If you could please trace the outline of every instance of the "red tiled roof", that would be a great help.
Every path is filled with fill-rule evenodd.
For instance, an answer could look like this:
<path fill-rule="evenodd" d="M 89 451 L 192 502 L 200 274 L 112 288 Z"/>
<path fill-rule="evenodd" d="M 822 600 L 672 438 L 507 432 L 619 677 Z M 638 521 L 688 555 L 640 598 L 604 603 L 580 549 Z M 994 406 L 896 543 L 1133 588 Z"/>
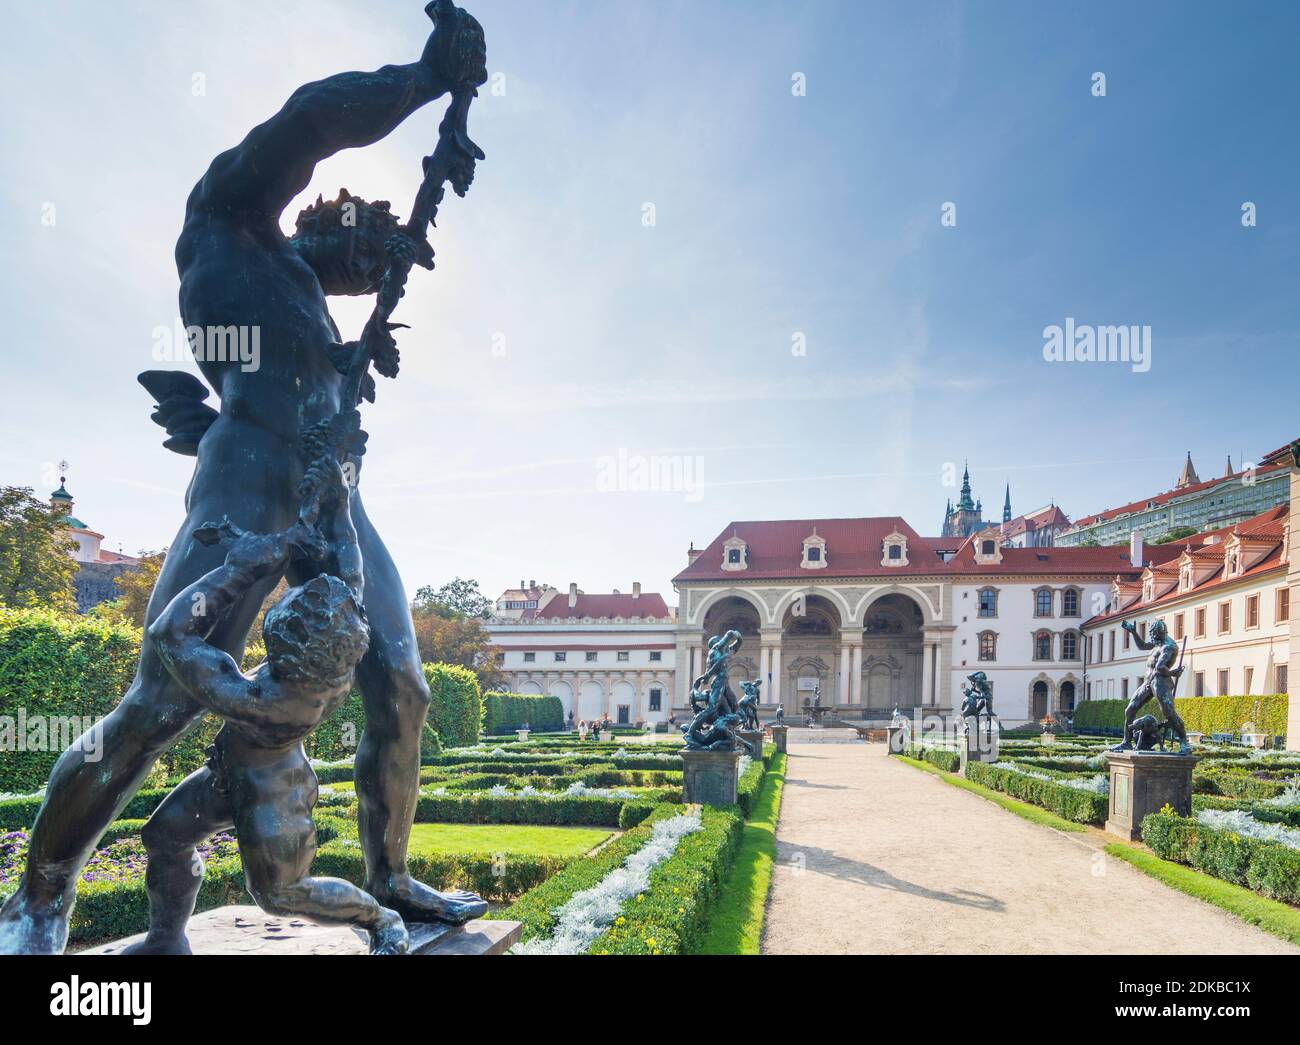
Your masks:
<path fill-rule="evenodd" d="M 580 594 L 576 596 L 576 606 L 570 608 L 568 595 L 561 591 L 536 613 L 536 620 L 555 620 L 592 618 L 597 619 L 645 617 L 666 618 L 672 616 L 665 601 L 659 593 L 643 593 L 638 597 L 631 594 Z"/>
<path fill-rule="evenodd" d="M 1076 530 L 1112 520 L 1122 515 L 1147 510 L 1149 506 L 1159 507 L 1175 499 L 1204 491 L 1225 482 L 1241 478 L 1246 472 L 1238 472 L 1228 476 L 1222 476 L 1199 483 L 1168 491 L 1145 499 L 1076 520 L 1072 527 Z M 1255 476 L 1276 471 L 1285 466 L 1276 463 L 1271 464 L 1265 463 L 1255 469 Z"/>
<path fill-rule="evenodd" d="M 674 582 L 770 579 L 806 579 L 818 576 L 843 577 L 992 574 L 1086 574 L 1110 578 L 1120 571 L 1138 572 L 1128 561 L 1128 547 L 1076 548 L 1002 548 L 1002 563 L 984 565 L 974 562 L 973 538 L 968 538 L 946 564 L 939 552 L 955 547 L 951 538 L 922 538 L 900 517 L 732 522 L 726 527 L 691 564 L 674 577 Z M 895 531 L 907 537 L 908 566 L 882 567 L 884 539 Z M 815 570 L 801 568 L 803 541 L 814 532 L 826 541 L 826 568 Z M 747 568 L 742 571 L 722 570 L 724 544 L 735 535 L 747 542 Z M 1150 548 L 1153 558 L 1161 561 L 1178 556 L 1180 548 Z"/>

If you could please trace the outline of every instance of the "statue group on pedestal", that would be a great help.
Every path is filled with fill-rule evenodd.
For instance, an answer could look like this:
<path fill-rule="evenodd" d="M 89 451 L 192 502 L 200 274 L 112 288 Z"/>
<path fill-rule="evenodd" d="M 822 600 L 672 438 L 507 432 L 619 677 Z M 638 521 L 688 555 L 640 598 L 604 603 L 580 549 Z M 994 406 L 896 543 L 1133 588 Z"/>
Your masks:
<path fill-rule="evenodd" d="M 1185 724 L 1176 710 L 1175 697 L 1178 682 L 1184 671 L 1180 648 L 1170 635 L 1163 618 L 1151 622 L 1147 637 L 1143 637 L 1131 621 L 1123 621 L 1121 627 L 1132 636 L 1135 646 L 1144 651 L 1150 651 L 1145 680 L 1133 695 L 1125 711 L 1124 734 L 1122 742 L 1111 750 L 1120 751 L 1128 750 L 1151 751 L 1158 745 L 1164 752 L 1166 739 L 1178 742 L 1179 754 L 1188 754 L 1190 750 Z M 1151 714 L 1137 719 L 1137 713 L 1154 696 L 1164 716 L 1164 723 L 1159 723 Z"/>
<path fill-rule="evenodd" d="M 125 697 L 103 723 L 101 745 L 74 744 L 58 761 L 31 836 L 26 873 L 0 913 L 0 953 L 58 953 L 65 947 L 79 873 L 101 836 L 146 779 L 156 759 L 209 711 L 225 721 L 205 765 L 161 803 L 144 830 L 152 925 L 141 950 L 186 954 L 185 927 L 202 879 L 196 845 L 218 830 L 235 827 L 249 888 L 264 909 L 369 929 L 374 952 L 396 953 L 406 948 L 405 922 L 463 922 L 486 912 L 484 901 L 468 892 L 438 892 L 409 875 L 406 854 L 417 799 L 420 739 L 430 700 L 401 577 L 363 507 L 357 487 L 366 440 L 357 406 L 377 396 L 370 368 L 391 379 L 400 368 L 392 318 L 412 267 L 434 268 L 427 235 L 448 184 L 463 197 L 484 154 L 467 136 L 467 109 L 487 75 L 483 29 L 451 0 L 434 0 L 425 8 L 435 25 L 419 61 L 330 77 L 298 89 L 279 112 L 215 159 L 190 195 L 177 251 L 182 321 L 188 331 L 257 329 L 262 357 L 252 368 L 192 341 L 200 371 L 222 400 L 219 412 L 205 404 L 209 388 L 184 372 L 150 373 L 140 379 L 158 402 L 153 419 L 168 430 L 167 448 L 198 457 L 183 523 L 153 591 L 137 675 Z M 370 202 L 346 192 L 301 211 L 293 237 L 280 232 L 281 211 L 309 184 L 317 163 L 343 150 L 379 142 L 421 107 L 448 93 L 452 98 L 408 221 L 401 225 L 386 202 Z M 364 889 L 337 879 L 310 878 L 317 785 L 301 743 L 356 683 L 365 705 L 366 723 L 355 760 L 359 839 L 367 867 Z M 358 341 L 343 342 L 326 305 L 327 297 L 373 295 L 377 303 Z M 238 669 L 249 627 L 281 577 L 292 587 L 264 619 L 267 662 L 245 676 Z"/>
<path fill-rule="evenodd" d="M 963 702 L 959 714 L 959 721 L 963 730 L 968 729 L 968 720 L 974 717 L 976 732 L 979 732 L 981 714 L 986 718 L 986 730 L 991 731 L 995 718 L 993 710 L 991 685 L 985 672 L 977 671 L 967 676 L 967 684 L 963 686 Z"/>
<path fill-rule="evenodd" d="M 744 750 L 756 758 L 761 753 L 736 733 L 744 720 L 740 705 L 729 683 L 729 667 L 732 658 L 743 642 L 740 632 L 733 630 L 709 639 L 706 669 L 692 684 L 690 698 L 693 715 L 691 722 L 684 727 L 685 749 L 697 751 L 727 751 Z M 751 707 L 756 721 L 757 686 L 754 686 Z"/>

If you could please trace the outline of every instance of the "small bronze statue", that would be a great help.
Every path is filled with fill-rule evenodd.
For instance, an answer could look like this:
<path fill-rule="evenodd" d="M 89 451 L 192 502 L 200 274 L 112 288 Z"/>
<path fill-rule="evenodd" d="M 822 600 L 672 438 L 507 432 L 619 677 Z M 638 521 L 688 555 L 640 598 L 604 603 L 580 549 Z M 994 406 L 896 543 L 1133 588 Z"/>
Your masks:
<path fill-rule="evenodd" d="M 984 671 L 977 671 L 967 676 L 969 685 L 963 686 L 964 700 L 959 714 L 964 727 L 966 720 L 972 717 L 976 719 L 976 730 L 978 733 L 980 715 L 984 714 L 990 729 L 994 717 L 992 702 L 991 686 Z"/>
<path fill-rule="evenodd" d="M 689 694 L 694 717 L 684 729 L 685 745 L 688 750 L 734 750 L 738 746 L 750 747 L 733 734 L 741 720 L 738 702 L 729 684 L 729 665 L 731 659 L 743 643 L 739 632 L 733 630 L 709 640 L 709 652 L 706 670 L 693 683 Z"/>
<path fill-rule="evenodd" d="M 778 704 L 776 712 L 776 725 L 784 725 L 785 715 L 783 704 Z"/>
<path fill-rule="evenodd" d="M 1148 639 L 1143 639 L 1132 622 L 1124 621 L 1120 627 L 1130 634 L 1139 649 L 1152 651 L 1148 659 L 1148 669 L 1145 681 L 1133 695 L 1125 711 L 1124 736 L 1122 743 L 1111 749 L 1115 751 L 1131 750 L 1131 732 L 1138 712 L 1154 695 L 1165 718 L 1167 728 L 1179 744 L 1179 754 L 1189 754 L 1190 749 L 1185 726 L 1176 709 L 1174 698 L 1178 681 L 1184 670 L 1182 663 L 1174 664 L 1181 659 L 1179 647 L 1169 635 L 1164 619 L 1156 619 L 1150 626 Z"/>
<path fill-rule="evenodd" d="M 348 506 L 349 492 L 338 462 L 328 457 L 309 468 L 304 482 L 320 492 L 292 530 L 267 536 L 245 533 L 227 523 L 203 528 L 195 537 L 205 545 L 224 539 L 232 544 L 223 564 L 179 593 L 148 628 L 166 670 L 198 703 L 224 720 L 205 766 L 189 776 L 159 806 L 141 832 L 148 855 L 146 881 L 150 904 L 150 928 L 145 940 L 123 953 L 189 955 L 185 930 L 203 879 L 196 846 L 216 832 L 235 828 L 249 892 L 267 913 L 357 926 L 370 932 L 372 953 L 397 954 L 406 952 L 409 937 L 401 916 L 346 880 L 309 876 L 317 845 L 312 815 L 319 789 L 302 742 L 352 691 L 355 669 L 369 647 L 370 631 L 362 604 L 362 562 Z M 279 577 L 296 557 L 330 570 L 289 591 L 266 615 L 263 628 L 268 660 L 245 677 L 232 657 L 207 639 L 225 617 L 261 581 Z M 324 504 L 325 537 L 315 531 L 315 506 Z"/>
<path fill-rule="evenodd" d="M 762 729 L 757 710 L 762 682 L 761 680 L 753 682 L 745 681 L 740 684 L 744 695 L 740 700 L 738 706 L 743 728 L 748 731 L 755 731 Z"/>
<path fill-rule="evenodd" d="M 1125 741 L 1134 745 L 1138 751 L 1151 751 L 1157 746 L 1164 752 L 1167 739 L 1171 738 L 1173 732 L 1169 724 L 1159 720 L 1153 715 L 1149 714 L 1136 719 L 1128 728 Z"/>

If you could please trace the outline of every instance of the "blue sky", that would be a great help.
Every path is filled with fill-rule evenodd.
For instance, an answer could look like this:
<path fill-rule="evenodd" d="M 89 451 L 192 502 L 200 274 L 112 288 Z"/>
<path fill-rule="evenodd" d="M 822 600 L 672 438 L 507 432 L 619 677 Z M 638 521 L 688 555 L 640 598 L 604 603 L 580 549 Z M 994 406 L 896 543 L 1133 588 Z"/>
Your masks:
<path fill-rule="evenodd" d="M 524 576 L 599 592 L 640 582 L 666 592 L 690 542 L 705 544 L 731 519 L 901 514 L 923 533 L 936 532 L 948 496 L 944 465 L 969 459 L 977 496 L 995 513 L 1008 480 L 1018 512 L 1054 500 L 1075 517 L 1170 487 L 1189 448 L 1204 477 L 1300 435 L 1294 410 L 1300 318 L 1296 286 L 1300 199 L 1294 119 L 1300 97 L 1292 50 L 1300 15 L 1286 4 L 802 3 L 483 0 L 469 5 L 487 29 L 490 69 L 505 89 L 476 102 L 471 131 L 488 155 L 469 198 L 443 207 L 436 273 L 417 272 L 401 310 L 403 373 L 369 410 L 364 495 L 410 586 L 475 576 L 490 594 Z M 50 489 L 54 462 L 67 458 L 78 514 L 128 552 L 172 542 L 192 461 L 165 452 L 134 374 L 154 367 L 151 331 L 177 317 L 173 248 L 188 192 L 210 161 L 312 78 L 416 57 L 429 25 L 415 0 L 47 3 L 9 12 L 0 180 L 6 265 L 0 300 L 10 330 L 0 360 L 0 482 Z M 343 187 L 408 212 L 442 106 L 420 112 L 382 144 L 325 162 L 302 201 Z M 1152 327 L 1152 368 L 1043 361 L 1043 328 L 1066 321 Z M 600 461 L 620 455 L 675 455 L 702 469 L 699 493 L 609 490 Z M 346 337 L 358 333 L 369 304 L 343 300 L 333 310 Z M 1242 227 L 1241 206 L 1257 205 L 1257 227 Z M 941 226 L 941 207 L 956 204 L 956 227 Z M 1093 96 L 1093 73 L 1106 74 L 1106 96 Z"/>

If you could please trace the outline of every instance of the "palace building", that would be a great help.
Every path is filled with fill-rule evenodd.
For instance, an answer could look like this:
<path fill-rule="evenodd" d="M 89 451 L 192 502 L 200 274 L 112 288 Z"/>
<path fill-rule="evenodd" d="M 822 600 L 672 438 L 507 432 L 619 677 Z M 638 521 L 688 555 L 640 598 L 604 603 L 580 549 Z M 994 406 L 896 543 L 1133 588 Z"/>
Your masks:
<path fill-rule="evenodd" d="M 75 579 L 75 596 L 78 610 L 84 613 L 100 603 L 114 599 L 117 595 L 116 578 L 139 565 L 139 558 L 102 548 L 104 535 L 95 531 L 73 514 L 74 500 L 66 487 L 66 477 L 60 476 L 60 486 L 50 496 L 50 505 L 64 514 L 68 537 L 74 542 L 70 553 L 78 564 L 78 573 Z"/>
<path fill-rule="evenodd" d="M 769 714 L 778 703 L 793 717 L 816 691 L 847 720 L 888 719 L 893 709 L 946 711 L 959 704 L 965 676 L 981 669 L 992 683 L 996 712 L 1008 724 L 1067 714 L 1084 695 L 1083 621 L 1106 607 L 1116 575 L 1136 581 L 1141 572 L 1123 548 L 1006 547 L 995 529 L 965 537 L 923 538 L 900 517 L 873 518 L 734 522 L 701 551 L 691 549 L 688 566 L 673 579 L 680 598 L 677 616 L 675 708 L 686 708 L 688 681 L 703 669 L 707 638 L 733 628 L 746 640 L 734 662 L 733 681 L 762 679 L 762 703 Z M 1178 554 L 1176 549 L 1152 549 L 1158 557 Z"/>

